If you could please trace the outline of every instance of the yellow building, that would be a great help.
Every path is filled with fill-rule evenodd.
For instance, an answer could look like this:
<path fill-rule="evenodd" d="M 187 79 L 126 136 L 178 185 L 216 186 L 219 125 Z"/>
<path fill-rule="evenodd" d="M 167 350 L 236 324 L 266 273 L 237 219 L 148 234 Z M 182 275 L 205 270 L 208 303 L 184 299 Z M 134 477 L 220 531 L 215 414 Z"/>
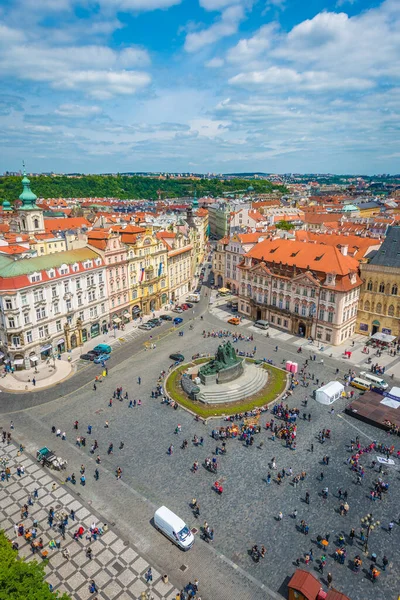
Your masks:
<path fill-rule="evenodd" d="M 34 239 L 30 242 L 31 248 L 36 251 L 38 256 L 45 256 L 56 253 L 66 251 L 67 247 L 66 240 L 60 237 L 56 237 L 50 233 L 49 234 L 43 233 L 45 234 L 37 234 Z"/>
<path fill-rule="evenodd" d="M 168 292 L 167 249 L 161 240 L 158 239 L 151 228 L 147 228 L 141 233 L 136 234 L 134 240 L 129 241 L 125 240 L 125 242 L 128 246 L 128 268 L 130 288 L 130 312 L 134 318 L 139 316 L 148 314 L 165 306 L 168 302 Z"/>
<path fill-rule="evenodd" d="M 385 241 L 370 262 L 361 264 L 360 267 L 363 284 L 361 291 L 356 327 L 357 332 L 366 335 L 371 336 L 378 332 L 395 336 L 400 336 L 400 256 L 399 252 L 400 244 L 400 227 L 389 227 Z"/>

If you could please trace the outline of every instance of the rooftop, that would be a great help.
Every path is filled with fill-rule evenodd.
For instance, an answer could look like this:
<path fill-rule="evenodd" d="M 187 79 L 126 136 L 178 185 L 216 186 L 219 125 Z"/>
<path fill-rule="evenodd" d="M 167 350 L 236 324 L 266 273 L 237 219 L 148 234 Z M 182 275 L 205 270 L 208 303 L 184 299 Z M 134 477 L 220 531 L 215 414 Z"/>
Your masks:
<path fill-rule="evenodd" d="M 98 258 L 98 254 L 89 248 L 80 249 L 57 253 L 49 255 L 26 259 L 15 260 L 6 256 L 0 256 L 0 272 L 2 278 L 15 277 L 53 268 L 57 268 L 64 264 L 72 264 L 90 259 L 94 260 Z"/>
<path fill-rule="evenodd" d="M 370 264 L 375 265 L 400 268 L 400 227 L 389 226 L 387 231 L 385 240 L 370 262 Z"/>

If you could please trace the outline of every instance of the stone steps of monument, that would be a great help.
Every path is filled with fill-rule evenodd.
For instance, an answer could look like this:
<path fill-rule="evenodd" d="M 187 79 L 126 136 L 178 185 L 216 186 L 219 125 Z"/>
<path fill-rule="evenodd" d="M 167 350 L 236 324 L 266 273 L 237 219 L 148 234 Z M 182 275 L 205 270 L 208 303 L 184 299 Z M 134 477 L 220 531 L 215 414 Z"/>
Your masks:
<path fill-rule="evenodd" d="M 237 389 L 228 389 L 224 386 L 225 389 L 217 390 L 219 389 L 206 390 L 199 395 L 199 400 L 210 403 L 234 402 L 253 395 L 260 391 L 267 381 L 268 377 L 267 372 L 262 369 L 257 369 L 248 380 L 243 382 Z"/>

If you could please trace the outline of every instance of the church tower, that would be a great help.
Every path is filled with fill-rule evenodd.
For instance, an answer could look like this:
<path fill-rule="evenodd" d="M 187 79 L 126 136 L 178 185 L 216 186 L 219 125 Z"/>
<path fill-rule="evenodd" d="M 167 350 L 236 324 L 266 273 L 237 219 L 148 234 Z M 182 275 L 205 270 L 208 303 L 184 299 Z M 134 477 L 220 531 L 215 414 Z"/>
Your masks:
<path fill-rule="evenodd" d="M 30 190 L 30 180 L 26 177 L 25 166 L 23 163 L 23 174 L 24 176 L 22 180 L 23 190 L 19 198 L 22 202 L 22 204 L 17 210 L 21 233 L 24 233 L 32 235 L 45 232 L 43 210 L 36 205 L 37 196 Z"/>

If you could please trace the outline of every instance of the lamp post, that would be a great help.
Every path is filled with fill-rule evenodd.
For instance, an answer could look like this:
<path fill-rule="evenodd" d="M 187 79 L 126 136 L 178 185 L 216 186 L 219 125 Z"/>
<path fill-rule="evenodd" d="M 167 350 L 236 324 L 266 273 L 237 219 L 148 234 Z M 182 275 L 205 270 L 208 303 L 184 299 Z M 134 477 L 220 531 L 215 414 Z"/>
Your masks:
<path fill-rule="evenodd" d="M 380 525 L 380 521 L 375 521 L 373 515 L 368 513 L 365 517 L 361 518 L 361 522 L 366 528 L 366 535 L 364 548 L 364 552 L 367 553 L 368 551 L 368 543 L 370 532 Z"/>

